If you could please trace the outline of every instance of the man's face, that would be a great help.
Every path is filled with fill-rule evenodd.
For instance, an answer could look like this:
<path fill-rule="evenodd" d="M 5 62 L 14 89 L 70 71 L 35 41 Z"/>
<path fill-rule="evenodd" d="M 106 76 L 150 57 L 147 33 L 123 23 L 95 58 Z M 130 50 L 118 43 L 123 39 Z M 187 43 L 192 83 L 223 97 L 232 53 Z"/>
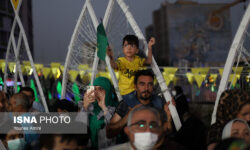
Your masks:
<path fill-rule="evenodd" d="M 159 136 L 162 130 L 161 122 L 159 121 L 159 117 L 158 117 L 152 112 L 148 110 L 142 110 L 134 113 L 132 117 L 131 124 L 131 125 L 124 128 L 125 132 L 128 136 L 130 140 L 131 144 L 132 142 L 132 145 L 135 139 L 135 133 L 150 132 L 157 134 Z"/>
<path fill-rule="evenodd" d="M 62 143 L 61 138 L 62 137 L 56 136 L 54 140 L 54 148 L 52 149 L 57 150 L 80 150 L 77 148 L 79 148 L 77 144 L 77 141 L 75 140 L 67 141 L 63 141 Z"/>
<path fill-rule="evenodd" d="M 135 86 L 135 91 L 136 89 L 138 99 L 141 100 L 149 100 L 151 96 L 153 89 L 153 78 L 150 76 L 146 76 L 142 75 L 141 77 L 140 75 Z"/>
<path fill-rule="evenodd" d="M 34 99 L 34 97 L 33 97 L 31 92 L 27 91 L 23 91 L 24 94 L 28 96 L 30 105 L 32 106 Z"/>

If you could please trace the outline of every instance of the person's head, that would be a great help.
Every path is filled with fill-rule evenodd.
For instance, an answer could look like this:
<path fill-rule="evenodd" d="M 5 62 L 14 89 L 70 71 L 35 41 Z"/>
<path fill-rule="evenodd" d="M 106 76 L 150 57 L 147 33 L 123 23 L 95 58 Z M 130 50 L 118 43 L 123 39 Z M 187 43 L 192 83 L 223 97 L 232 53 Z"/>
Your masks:
<path fill-rule="evenodd" d="M 30 104 L 29 106 L 29 100 L 28 96 L 23 93 L 16 93 L 18 94 L 14 94 L 10 99 L 9 104 L 9 111 L 12 112 L 28 112 Z"/>
<path fill-rule="evenodd" d="M 7 111 L 8 101 L 7 103 L 8 100 L 6 94 L 4 92 L 0 91 L 0 112 L 4 112 Z"/>
<path fill-rule="evenodd" d="M 139 41 L 137 36 L 133 35 L 126 35 L 123 39 L 123 52 L 126 58 L 127 57 L 132 57 L 136 55 L 139 51 Z"/>
<path fill-rule="evenodd" d="M 88 136 L 83 135 L 79 134 L 42 134 L 40 137 L 40 144 L 41 150 L 52 150 L 50 149 L 56 150 L 60 150 L 64 149 L 71 150 L 82 150 L 86 148 L 88 143 Z"/>
<path fill-rule="evenodd" d="M 29 107 L 31 108 L 33 103 L 35 99 L 35 95 L 33 89 L 29 87 L 23 87 L 20 89 L 20 93 L 23 93 L 27 95 L 29 99 L 29 102 L 30 106 Z"/>
<path fill-rule="evenodd" d="M 105 102 L 106 106 L 114 106 L 116 104 L 115 99 L 116 99 L 116 95 L 115 95 L 113 86 L 110 81 L 110 80 L 104 77 L 99 77 L 94 80 L 93 84 L 95 87 L 95 93 L 101 93 L 105 93 Z M 99 95 L 97 94 L 96 95 L 96 99 L 99 99 Z"/>
<path fill-rule="evenodd" d="M 154 75 L 152 71 L 150 70 L 139 70 L 139 71 L 135 73 L 134 81 L 135 89 L 137 93 L 137 96 L 139 100 L 143 100 L 145 101 L 149 100 L 151 96 L 153 91 L 154 81 Z"/>
<path fill-rule="evenodd" d="M 183 93 L 183 91 L 182 87 L 178 86 L 174 86 L 174 89 L 172 91 L 172 95 L 175 96 L 176 96 Z"/>
<path fill-rule="evenodd" d="M 222 135 L 222 139 L 225 139 L 231 137 L 239 138 L 245 140 L 245 141 L 250 143 L 250 130 L 248 124 L 247 125 L 246 121 L 239 119 L 235 119 L 233 120 L 226 124 L 226 125 L 223 130 Z"/>
<path fill-rule="evenodd" d="M 244 91 L 239 89 L 236 89 L 232 90 L 227 90 L 225 91 L 221 94 L 218 106 L 216 117 L 216 122 L 220 124 L 224 125 L 231 120 L 237 117 L 243 107 L 246 104 L 250 102 L 250 94 L 246 91 Z"/>
<path fill-rule="evenodd" d="M 249 101 L 243 104 L 239 107 L 239 111 L 237 115 L 237 118 L 239 118 L 247 121 L 250 126 L 250 99 Z"/>
<path fill-rule="evenodd" d="M 146 106 L 143 106 L 145 105 L 135 108 L 130 112 L 128 116 L 127 125 L 124 129 L 125 133 L 128 135 L 131 145 L 137 149 L 141 149 L 148 150 L 152 149 L 161 137 L 162 133 L 162 123 L 160 114 L 155 108 Z"/>
<path fill-rule="evenodd" d="M 55 107 L 57 112 L 63 113 L 68 112 L 77 112 L 77 106 L 72 102 L 68 100 L 64 99 L 60 100 L 57 100 L 55 103 Z"/>
<path fill-rule="evenodd" d="M 8 120 L 2 124 L 1 127 L 1 132 L 5 132 L 5 134 L 0 134 L 0 138 L 5 146 L 6 148 L 7 146 L 9 150 L 15 149 L 24 150 L 25 148 L 26 143 L 24 139 L 24 135 L 22 131 L 18 130 L 15 130 L 14 127 L 21 128 L 21 125 L 19 124 L 13 124 L 13 121 L 9 120 Z"/>

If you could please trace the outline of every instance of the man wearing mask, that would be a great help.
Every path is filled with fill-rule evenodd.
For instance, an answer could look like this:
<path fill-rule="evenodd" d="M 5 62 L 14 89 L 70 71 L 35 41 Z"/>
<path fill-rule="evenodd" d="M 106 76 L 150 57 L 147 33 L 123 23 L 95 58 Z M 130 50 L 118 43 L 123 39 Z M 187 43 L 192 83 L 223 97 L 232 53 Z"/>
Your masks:
<path fill-rule="evenodd" d="M 127 100 L 126 99 L 122 100 L 118 106 L 117 107 L 115 113 L 111 119 L 110 123 L 108 124 L 106 128 L 107 132 L 107 137 L 110 138 L 114 137 L 121 133 L 127 122 L 128 115 L 129 111 L 130 111 L 136 107 L 141 106 L 139 105 L 144 105 L 153 107 L 159 110 L 165 110 L 161 112 L 163 116 L 164 115 L 167 116 L 167 120 L 165 121 L 163 126 L 165 130 L 173 128 L 171 126 L 171 115 L 167 104 L 163 104 L 166 103 L 158 96 L 154 94 L 153 93 L 153 89 L 154 83 L 153 85 L 154 79 L 154 75 L 151 70 L 139 70 L 135 75 L 134 82 L 135 86 L 135 90 L 134 97 L 131 101 L 131 99 Z M 125 142 L 124 138 L 117 142 L 119 143 Z"/>
<path fill-rule="evenodd" d="M 137 107 L 130 111 L 128 116 L 127 125 L 124 129 L 124 131 L 127 135 L 129 139 L 129 142 L 111 147 L 106 150 L 150 150 L 157 149 L 160 145 L 161 141 L 163 140 L 162 135 L 163 127 L 161 119 L 160 114 L 155 108 L 149 106 L 145 106 L 143 105 L 138 107 Z"/>

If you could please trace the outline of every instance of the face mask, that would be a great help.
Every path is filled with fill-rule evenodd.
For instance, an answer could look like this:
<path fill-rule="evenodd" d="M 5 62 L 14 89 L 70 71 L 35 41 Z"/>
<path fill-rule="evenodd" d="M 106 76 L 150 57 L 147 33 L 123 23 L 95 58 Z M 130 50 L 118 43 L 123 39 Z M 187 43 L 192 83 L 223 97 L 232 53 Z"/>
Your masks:
<path fill-rule="evenodd" d="M 172 92 L 173 97 L 174 96 L 176 96 L 176 91 L 174 89 Z"/>
<path fill-rule="evenodd" d="M 24 138 L 20 138 L 22 139 L 18 139 L 10 140 L 6 143 L 8 143 L 8 149 L 11 150 L 25 150 L 25 143 Z"/>
<path fill-rule="evenodd" d="M 134 142 L 134 146 L 135 146 L 137 150 L 151 150 L 154 146 L 156 143 L 158 139 L 158 135 L 150 132 L 144 132 L 140 133 L 135 133 L 134 135 L 135 139 Z"/>

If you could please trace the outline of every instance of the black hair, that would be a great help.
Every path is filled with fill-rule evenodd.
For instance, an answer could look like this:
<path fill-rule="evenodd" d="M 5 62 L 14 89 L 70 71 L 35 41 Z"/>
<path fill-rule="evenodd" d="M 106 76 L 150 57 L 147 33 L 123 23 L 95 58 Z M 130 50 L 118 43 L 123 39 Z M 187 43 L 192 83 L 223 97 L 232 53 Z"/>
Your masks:
<path fill-rule="evenodd" d="M 34 98 L 35 95 L 33 89 L 29 87 L 23 87 L 21 88 L 19 93 L 22 93 L 24 91 L 30 92 L 32 94 L 32 98 Z"/>
<path fill-rule="evenodd" d="M 71 101 L 64 99 L 60 100 L 57 100 L 54 105 L 55 105 L 56 110 L 59 108 L 63 110 L 67 110 L 69 112 L 77 112 L 78 109 L 76 105 Z"/>
<path fill-rule="evenodd" d="M 133 35 L 126 35 L 123 39 L 123 46 L 126 40 L 128 43 L 128 44 L 132 45 L 136 45 L 137 48 L 139 48 L 139 40 L 137 36 Z"/>
<path fill-rule="evenodd" d="M 55 144 L 54 146 L 55 141 L 55 137 L 61 137 L 60 142 L 64 142 L 69 143 L 72 141 L 76 141 L 78 146 L 87 146 L 89 138 L 89 134 L 41 134 L 40 139 L 40 147 L 43 148 L 51 149 L 54 148 Z"/>
<path fill-rule="evenodd" d="M 153 70 L 148 69 L 146 70 L 140 70 L 135 73 L 134 82 L 135 86 L 136 85 L 139 77 L 142 76 L 149 76 L 153 78 L 151 79 L 154 79 L 154 75 L 152 71 Z"/>

